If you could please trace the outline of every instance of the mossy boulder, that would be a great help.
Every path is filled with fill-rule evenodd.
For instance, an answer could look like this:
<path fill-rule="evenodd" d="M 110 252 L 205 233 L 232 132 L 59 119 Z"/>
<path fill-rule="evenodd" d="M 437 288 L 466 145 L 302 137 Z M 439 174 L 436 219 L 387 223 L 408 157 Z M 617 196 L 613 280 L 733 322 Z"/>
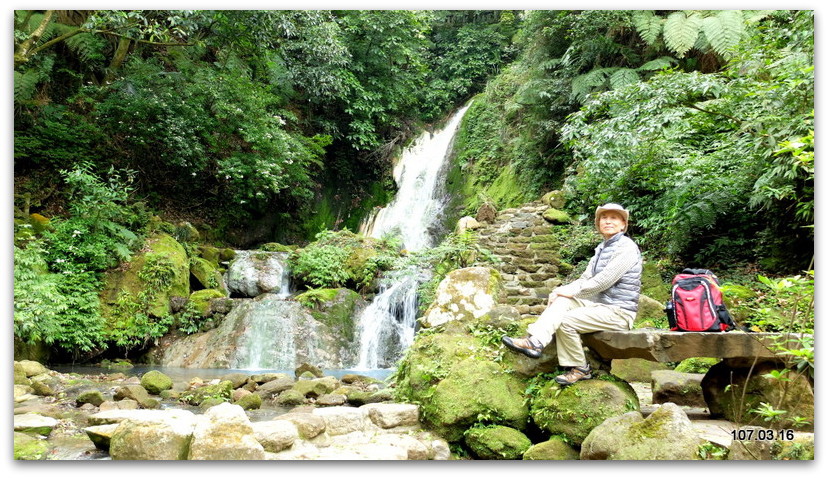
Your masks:
<path fill-rule="evenodd" d="M 222 278 L 222 274 L 214 264 L 206 259 L 199 257 L 195 257 L 191 259 L 190 269 L 190 273 L 197 283 L 204 289 L 213 289 L 220 290 L 226 297 L 228 294 L 227 289 Z"/>
<path fill-rule="evenodd" d="M 13 452 L 14 460 L 45 460 L 47 454 L 50 448 L 48 441 L 37 438 L 25 433 L 19 432 L 14 432 L 14 448 Z"/>
<path fill-rule="evenodd" d="M 141 408 L 148 409 L 158 408 L 159 404 L 157 400 L 150 397 L 148 392 L 142 385 L 126 385 L 116 388 L 114 395 L 114 399 L 118 401 L 126 399 L 133 400 L 139 404 Z"/>
<path fill-rule="evenodd" d="M 435 386 L 430 403 L 424 407 L 424 417 L 437 430 L 438 434 L 450 441 L 459 441 L 465 430 L 482 419 L 520 429 L 525 429 L 528 422 L 528 409 L 524 401 L 523 392 L 525 388 L 524 382 L 511 374 L 507 374 L 498 364 L 492 361 L 471 357 L 457 363 L 448 371 L 448 375 Z"/>
<path fill-rule="evenodd" d="M 203 244 L 198 246 L 198 253 L 200 257 L 208 261 L 215 266 L 218 266 L 220 259 L 220 252 L 219 248 L 212 246 Z"/>
<path fill-rule="evenodd" d="M 709 357 L 691 357 L 680 362 L 675 368 L 675 372 L 690 373 L 706 373 L 714 365 L 720 362 L 721 358 Z"/>
<path fill-rule="evenodd" d="M 87 403 L 91 404 L 95 406 L 100 406 L 105 400 L 104 396 L 100 390 L 96 390 L 85 390 L 79 393 L 76 399 L 76 404 L 80 406 Z"/>
<path fill-rule="evenodd" d="M 360 294 L 352 290 L 344 288 L 327 288 L 325 289 L 313 289 L 296 296 L 295 300 L 305 306 L 316 320 L 328 326 L 333 334 L 349 343 L 354 340 L 355 329 L 354 318 L 359 316 L 358 312 L 367 305 L 365 301 Z"/>
<path fill-rule="evenodd" d="M 432 327 L 452 321 L 461 320 L 469 320 L 479 318 L 486 314 L 498 303 L 500 296 L 504 293 L 502 277 L 498 271 L 487 267 L 471 267 L 451 271 L 439 284 L 436 291 L 434 300 L 421 320 L 422 325 L 426 327 Z"/>
<path fill-rule="evenodd" d="M 156 370 L 151 370 L 142 375 L 141 380 L 141 384 L 149 393 L 157 395 L 161 393 L 162 391 L 171 389 L 173 385 L 173 381 L 168 375 Z"/>
<path fill-rule="evenodd" d="M 698 450 L 703 441 L 685 413 L 680 407 L 672 403 L 665 403 L 645 419 L 638 410 L 611 417 L 593 429 L 582 443 L 580 455 L 581 459 L 604 460 L 699 460 Z"/>
<path fill-rule="evenodd" d="M 634 328 L 667 328 L 667 323 L 666 314 L 664 311 L 664 304 L 643 294 L 639 295 L 638 309 L 634 323 Z"/>
<path fill-rule="evenodd" d="M 206 385 L 181 393 L 180 400 L 191 405 L 197 406 L 206 400 L 211 398 L 223 401 L 230 401 L 233 388 L 233 383 L 227 379 L 217 384 Z"/>
<path fill-rule="evenodd" d="M 176 225 L 175 229 L 173 233 L 176 239 L 182 242 L 197 242 L 201 239 L 201 235 L 197 228 L 187 221 L 182 221 Z"/>
<path fill-rule="evenodd" d="M 560 209 L 564 207 L 565 203 L 565 196 L 563 192 L 559 190 L 554 190 L 544 194 L 541 198 L 541 202 L 544 204 L 553 208 Z"/>
<path fill-rule="evenodd" d="M 531 400 L 531 416 L 537 426 L 553 435 L 563 435 L 576 444 L 582 443 L 589 433 L 606 419 L 639 409 L 639 401 L 637 395 L 630 385 L 624 381 L 605 376 L 609 379 L 600 379 L 584 380 L 563 388 L 553 380 L 546 381 Z"/>
<path fill-rule="evenodd" d="M 285 245 L 274 242 L 270 242 L 272 243 L 267 243 L 260 246 L 259 249 L 260 250 L 271 252 L 292 252 L 299 248 L 295 245 Z"/>
<path fill-rule="evenodd" d="M 545 211 L 542 216 L 545 220 L 553 224 L 568 224 L 572 222 L 571 218 L 566 212 L 559 209 L 554 208 L 550 208 Z"/>
<path fill-rule="evenodd" d="M 262 404 L 262 399 L 260 395 L 251 393 L 242 397 L 234 403 L 240 406 L 245 410 L 259 409 Z"/>
<path fill-rule="evenodd" d="M 297 390 L 290 389 L 283 392 L 278 395 L 274 400 L 275 403 L 280 406 L 289 407 L 297 406 L 303 404 L 305 401 L 305 395 L 301 392 Z"/>
<path fill-rule="evenodd" d="M 214 289 L 204 289 L 193 292 L 189 297 L 189 302 L 194 309 L 199 313 L 201 317 L 208 317 L 212 315 L 211 301 L 214 299 L 218 299 L 226 297 L 226 293 L 220 290 Z"/>
<path fill-rule="evenodd" d="M 488 427 L 476 427 L 468 430 L 465 436 L 465 443 L 479 459 L 496 459 L 509 460 L 520 459 L 532 444 L 529 438 L 521 432 L 513 428 L 502 426 L 492 426 Z"/>
<path fill-rule="evenodd" d="M 523 455 L 523 460 L 578 460 L 580 456 L 579 452 L 560 437 L 553 437 L 546 441 L 532 445 Z"/>
<path fill-rule="evenodd" d="M 163 317 L 171 313 L 170 304 L 171 297 L 188 297 L 190 293 L 190 266 L 186 251 L 181 244 L 170 235 L 161 233 L 151 236 L 147 239 L 141 252 L 137 253 L 127 265 L 107 272 L 101 294 L 102 316 L 118 321 L 119 304 L 134 304 L 152 317 Z"/>
<path fill-rule="evenodd" d="M 671 402 L 679 405 L 702 408 L 706 407 L 701 386 L 701 381 L 704 374 L 686 373 L 679 372 L 672 370 L 660 370 L 652 372 L 652 402 L 655 404 Z"/>

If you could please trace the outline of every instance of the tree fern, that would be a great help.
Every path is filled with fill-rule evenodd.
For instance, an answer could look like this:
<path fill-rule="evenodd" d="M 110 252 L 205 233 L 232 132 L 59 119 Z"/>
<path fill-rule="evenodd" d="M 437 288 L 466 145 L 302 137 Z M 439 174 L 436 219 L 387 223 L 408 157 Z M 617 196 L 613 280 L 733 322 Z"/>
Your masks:
<path fill-rule="evenodd" d="M 572 95 L 578 102 L 583 102 L 589 94 L 599 88 L 606 87 L 608 76 L 619 68 L 596 68 L 586 73 L 573 78 L 572 83 Z"/>
<path fill-rule="evenodd" d="M 695 12 L 688 14 L 684 12 L 674 12 L 668 16 L 664 24 L 664 29 L 663 33 L 666 46 L 680 58 L 684 57 L 689 50 L 694 46 L 701 30 L 703 19 L 699 13 Z"/>
<path fill-rule="evenodd" d="M 726 58 L 732 53 L 744 34 L 744 21 L 742 12 L 733 10 L 725 10 L 703 19 L 702 28 L 705 36 L 714 52 L 721 56 Z"/>
<path fill-rule="evenodd" d="M 662 31 L 663 19 L 657 16 L 651 11 L 641 11 L 636 13 L 633 19 L 634 26 L 641 37 L 648 45 L 653 45 L 660 36 Z"/>
<path fill-rule="evenodd" d="M 628 68 L 620 68 L 612 73 L 609 78 L 610 88 L 615 89 L 625 85 L 638 82 L 640 79 L 638 74 L 635 70 Z"/>

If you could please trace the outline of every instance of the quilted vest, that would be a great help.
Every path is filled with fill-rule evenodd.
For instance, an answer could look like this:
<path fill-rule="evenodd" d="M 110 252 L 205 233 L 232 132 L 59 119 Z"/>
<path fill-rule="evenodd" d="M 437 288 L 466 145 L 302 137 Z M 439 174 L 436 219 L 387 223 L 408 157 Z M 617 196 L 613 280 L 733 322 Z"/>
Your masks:
<path fill-rule="evenodd" d="M 624 273 L 620 279 L 609 288 L 597 294 L 597 302 L 616 306 L 637 313 L 641 285 L 642 263 L 640 251 L 635 243 L 623 233 L 619 233 L 600 244 L 596 248 L 596 258 L 593 264 L 592 275 L 599 273 L 616 253 L 625 254 L 634 254 L 638 259 L 634 266 Z"/>

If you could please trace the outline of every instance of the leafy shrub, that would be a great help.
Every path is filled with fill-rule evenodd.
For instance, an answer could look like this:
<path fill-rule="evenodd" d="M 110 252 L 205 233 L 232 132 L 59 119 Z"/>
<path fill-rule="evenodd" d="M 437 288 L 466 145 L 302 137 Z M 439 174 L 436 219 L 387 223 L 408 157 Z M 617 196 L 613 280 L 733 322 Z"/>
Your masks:
<path fill-rule="evenodd" d="M 761 275 L 757 276 L 758 284 L 752 284 L 757 293 L 743 298 L 734 298 L 734 312 L 740 316 L 745 317 L 744 322 L 749 326 L 761 331 L 772 332 L 813 333 L 815 320 L 814 307 L 814 271 L 808 271 L 802 275 L 791 276 L 774 279 Z"/>
<path fill-rule="evenodd" d="M 387 240 L 378 240 L 361 236 L 346 230 L 336 232 L 332 231 L 323 231 L 317 234 L 314 242 L 303 248 L 293 252 L 289 258 L 292 275 L 302 283 L 318 288 L 333 288 L 346 287 L 366 290 L 382 272 L 390 269 L 399 254 L 396 245 Z"/>

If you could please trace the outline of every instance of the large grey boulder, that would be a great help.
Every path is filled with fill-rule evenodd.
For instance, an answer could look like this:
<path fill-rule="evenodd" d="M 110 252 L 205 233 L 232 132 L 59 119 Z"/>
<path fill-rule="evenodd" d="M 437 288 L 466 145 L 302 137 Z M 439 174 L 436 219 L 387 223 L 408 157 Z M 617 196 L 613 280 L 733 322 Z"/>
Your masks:
<path fill-rule="evenodd" d="M 250 422 L 244 411 L 240 406 L 227 403 L 223 403 L 208 409 L 197 421 L 194 430 L 188 458 L 192 460 L 261 460 L 265 458 L 264 448 L 256 439 Z"/>
<path fill-rule="evenodd" d="M 287 420 L 270 420 L 272 421 L 256 422 L 251 424 L 254 432 L 254 436 L 267 452 L 278 452 L 288 448 L 299 438 L 299 434 L 298 429 L 295 424 Z"/>
<path fill-rule="evenodd" d="M 339 406 L 339 407 L 318 408 L 313 410 L 313 415 L 320 417 L 324 420 L 326 432 L 330 435 L 341 435 L 364 430 L 367 424 L 367 419 L 365 411 L 359 408 Z"/>
<path fill-rule="evenodd" d="M 492 309 L 497 303 L 502 291 L 502 280 L 499 272 L 493 269 L 485 267 L 472 267 L 451 271 L 438 285 L 433 302 L 421 320 L 422 325 L 426 327 L 433 327 L 450 321 L 480 318 Z"/>
<path fill-rule="evenodd" d="M 393 403 L 378 403 L 364 405 L 359 408 L 366 412 L 369 419 L 376 425 L 381 428 L 386 429 L 402 426 L 413 426 L 419 424 L 419 410 L 418 406 L 413 404 Z"/>
<path fill-rule="evenodd" d="M 236 251 L 236 256 L 229 264 L 226 276 L 227 288 L 230 294 L 235 296 L 254 297 L 264 293 L 271 293 L 287 292 L 282 290 L 288 253 L 280 252 L 252 251 Z"/>
<path fill-rule="evenodd" d="M 189 446 L 194 429 L 195 422 L 194 418 L 182 418 L 178 420 L 156 421 L 135 421 L 127 419 L 121 422 L 114 431 L 110 439 L 109 448 L 109 453 L 113 460 L 187 460 Z"/>
<path fill-rule="evenodd" d="M 581 460 L 698 460 L 698 448 L 703 442 L 684 411 L 677 404 L 665 403 L 645 419 L 638 410 L 618 416 L 611 417 L 593 429 L 583 442 L 580 455 Z"/>

